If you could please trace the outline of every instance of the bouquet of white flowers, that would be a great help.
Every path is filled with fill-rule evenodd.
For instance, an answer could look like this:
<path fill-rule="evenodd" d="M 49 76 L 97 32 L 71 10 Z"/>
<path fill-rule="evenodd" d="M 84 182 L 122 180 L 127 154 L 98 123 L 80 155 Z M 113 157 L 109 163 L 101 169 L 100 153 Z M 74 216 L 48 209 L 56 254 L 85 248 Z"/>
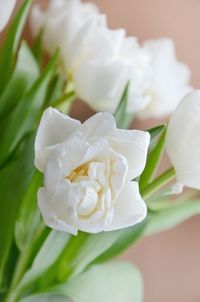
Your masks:
<path fill-rule="evenodd" d="M 64 302 L 68 301 L 81 302 L 143 302 L 142 278 L 137 268 L 126 262 L 108 262 L 141 238 L 170 228 L 200 212 L 200 201 L 196 190 L 200 190 L 200 92 L 189 85 L 190 75 L 188 67 L 177 60 L 173 43 L 170 39 L 164 38 L 157 40 L 145 41 L 142 46 L 135 37 L 127 37 L 124 29 L 112 30 L 108 28 L 105 15 L 100 14 L 97 7 L 90 3 L 82 3 L 78 0 L 51 0 L 46 11 L 35 5 L 31 11 L 30 22 L 34 40 L 31 46 L 20 38 L 31 6 L 31 0 L 24 0 L 10 24 L 0 50 L 0 125 L 1 129 L 0 156 L 0 302 L 42 302 L 49 301 Z M 170 116 L 169 123 L 146 130 L 128 130 L 135 116 L 141 119 Z M 70 116 L 71 106 L 78 98 L 84 101 L 97 113 L 83 123 Z M 14 0 L 0 1 L 0 31 L 4 28 L 11 14 L 15 4 Z M 158 171 L 165 149 L 171 161 L 171 167 L 160 175 Z M 193 190 L 190 195 L 184 186 Z"/>

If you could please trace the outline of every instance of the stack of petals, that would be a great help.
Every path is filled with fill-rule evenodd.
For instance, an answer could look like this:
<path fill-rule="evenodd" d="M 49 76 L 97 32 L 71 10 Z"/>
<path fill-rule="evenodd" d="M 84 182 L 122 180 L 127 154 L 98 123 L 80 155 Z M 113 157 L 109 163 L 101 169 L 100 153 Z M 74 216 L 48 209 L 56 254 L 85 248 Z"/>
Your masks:
<path fill-rule="evenodd" d="M 106 17 L 100 14 L 96 6 L 89 3 L 81 3 L 80 0 L 51 0 L 47 11 L 42 11 L 39 6 L 35 6 L 32 13 L 31 27 L 35 36 L 43 26 L 44 31 L 43 36 L 43 43 L 46 50 L 51 54 L 59 47 L 61 65 L 69 80 L 73 80 L 77 96 L 84 100 L 96 111 L 104 111 L 115 112 L 127 84 L 129 83 L 127 112 L 132 113 L 138 113 L 142 117 L 162 117 L 173 112 L 183 95 L 191 89 L 188 85 L 190 77 L 190 73 L 187 66 L 177 61 L 172 40 L 166 39 L 145 42 L 143 48 L 138 42 L 136 37 L 126 37 L 126 33 L 124 29 L 114 30 L 110 30 L 107 26 Z"/>

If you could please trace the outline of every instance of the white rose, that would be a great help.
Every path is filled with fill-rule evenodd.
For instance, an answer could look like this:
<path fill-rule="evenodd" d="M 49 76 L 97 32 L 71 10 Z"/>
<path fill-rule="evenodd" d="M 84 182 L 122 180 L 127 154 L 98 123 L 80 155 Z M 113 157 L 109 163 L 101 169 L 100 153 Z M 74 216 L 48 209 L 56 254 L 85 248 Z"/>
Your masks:
<path fill-rule="evenodd" d="M 47 51 L 51 54 L 59 47 L 62 66 L 69 79 L 74 81 L 76 93 L 79 97 L 90 105 L 95 111 L 107 111 L 114 112 L 120 101 L 126 86 L 129 81 L 128 104 L 127 112 L 137 112 L 145 107 L 149 103 L 150 97 L 144 93 L 148 88 L 151 69 L 149 65 L 150 57 L 149 52 L 141 47 L 135 37 L 126 37 L 126 32 L 123 30 L 112 30 L 108 29 L 105 15 L 99 14 L 96 7 L 87 3 L 82 3 L 77 0 L 52 0 L 47 10 L 43 11 L 36 5 L 32 11 L 31 25 L 35 35 L 43 25 L 44 28 L 43 43 Z"/>
<path fill-rule="evenodd" d="M 17 0 L 0 0 L 0 32 L 4 29 L 8 22 L 13 11 L 16 1 Z"/>
<path fill-rule="evenodd" d="M 151 99 L 148 106 L 138 115 L 143 118 L 161 118 L 169 115 L 174 112 L 174 111 L 181 99 L 185 94 L 191 90 L 191 88 L 188 84 L 190 80 L 190 71 L 188 67 L 181 62 L 177 61 L 174 44 L 172 40 L 167 38 L 161 38 L 163 39 L 145 41 L 144 45 L 146 50 L 150 52 L 152 56 L 151 64 L 152 70 L 152 76 L 150 88 L 145 92 Z"/>
<path fill-rule="evenodd" d="M 78 121 L 71 118 L 50 107 L 43 114 L 37 134 L 35 144 L 35 165 L 42 172 L 44 172 L 44 187 L 39 189 L 38 196 L 38 201 L 45 223 L 52 228 L 76 234 L 78 230 L 94 233 L 119 229 L 130 226 L 140 222 L 145 218 L 147 209 L 145 204 L 140 195 L 137 181 L 131 181 L 139 176 L 142 172 L 145 166 L 148 146 L 150 138 L 149 133 L 135 130 L 120 130 L 116 128 L 116 124 L 113 116 L 109 113 L 98 113 L 82 124 Z"/>
<path fill-rule="evenodd" d="M 185 96 L 178 106 L 171 118 L 168 126 L 166 140 L 166 149 L 172 163 L 176 171 L 176 176 L 179 183 L 191 188 L 200 189 L 200 90 L 195 90 Z"/>

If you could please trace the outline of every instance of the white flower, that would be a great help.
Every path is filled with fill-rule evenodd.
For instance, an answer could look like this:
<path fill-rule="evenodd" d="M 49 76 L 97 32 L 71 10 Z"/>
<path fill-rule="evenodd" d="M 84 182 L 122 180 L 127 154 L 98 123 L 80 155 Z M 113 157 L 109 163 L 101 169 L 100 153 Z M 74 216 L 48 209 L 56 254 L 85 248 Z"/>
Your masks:
<path fill-rule="evenodd" d="M 7 24 L 9 20 L 15 5 L 16 1 L 17 0 L 0 0 L 0 32 L 4 29 Z"/>
<path fill-rule="evenodd" d="M 191 90 L 191 88 L 188 84 L 190 79 L 190 71 L 188 67 L 184 64 L 178 61 L 177 62 L 174 44 L 172 40 L 167 38 L 161 38 L 163 39 L 145 41 L 144 45 L 146 50 L 150 52 L 152 56 L 151 64 L 152 70 L 152 75 L 151 84 L 149 88 L 145 93 L 150 96 L 151 99 L 148 106 L 139 114 L 140 117 L 145 118 L 161 118 L 169 115 L 174 112 L 174 111 L 181 99 L 185 94 Z"/>
<path fill-rule="evenodd" d="M 191 188 L 200 189 L 200 90 L 195 90 L 185 96 L 178 106 L 171 118 L 168 127 L 166 139 L 166 149 L 172 163 L 176 171 L 176 176 L 179 183 Z"/>
<path fill-rule="evenodd" d="M 62 63 L 65 69 L 68 69 L 68 65 L 71 63 L 69 57 L 72 51 L 74 51 L 76 56 L 77 47 L 84 41 L 86 32 L 83 31 L 84 27 L 88 28 L 88 24 L 91 24 L 91 22 L 104 23 L 105 21 L 104 17 L 98 14 L 98 9 L 94 4 L 88 3 L 83 3 L 79 0 L 50 0 L 47 10 L 41 10 L 40 5 L 34 5 L 32 11 L 30 21 L 31 28 L 34 36 L 36 36 L 40 29 L 43 29 L 43 44 L 48 53 L 53 54 L 57 48 L 60 48 L 60 54 Z"/>
<path fill-rule="evenodd" d="M 148 132 L 133 130 L 120 130 L 116 128 L 116 124 L 113 116 L 109 113 L 98 113 L 82 124 L 78 121 L 71 118 L 50 107 L 43 114 L 36 138 L 35 145 L 35 165 L 42 172 L 44 172 L 44 187 L 39 189 L 38 196 L 39 206 L 46 224 L 52 228 L 76 234 L 78 230 L 94 233 L 119 229 L 133 225 L 142 221 L 146 215 L 146 206 L 139 193 L 138 183 L 132 180 L 139 176 L 144 169 L 150 137 Z"/>
<path fill-rule="evenodd" d="M 106 17 L 98 13 L 97 8 L 90 4 L 86 4 L 76 0 L 52 0 L 47 11 L 43 11 L 37 6 L 33 9 L 31 26 L 35 35 L 38 32 L 40 27 L 44 26 L 43 42 L 47 51 L 51 54 L 60 46 L 60 52 L 61 62 L 68 79 L 73 80 L 75 85 L 75 89 L 78 96 L 86 102 L 94 109 L 98 111 L 107 111 L 114 112 L 118 105 L 128 82 L 130 83 L 128 97 L 128 112 L 136 112 L 144 108 L 150 100 L 149 96 L 144 94 L 149 86 L 149 78 L 150 68 L 149 63 L 150 59 L 149 52 L 141 47 L 138 43 L 136 38 L 128 38 L 124 30 L 111 30 L 107 28 Z"/>

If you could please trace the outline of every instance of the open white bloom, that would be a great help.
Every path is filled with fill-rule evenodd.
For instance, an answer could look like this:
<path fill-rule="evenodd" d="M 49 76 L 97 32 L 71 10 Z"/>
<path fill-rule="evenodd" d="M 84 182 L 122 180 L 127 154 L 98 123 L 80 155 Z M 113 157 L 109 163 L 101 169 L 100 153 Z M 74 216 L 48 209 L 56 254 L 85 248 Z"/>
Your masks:
<path fill-rule="evenodd" d="M 200 90 L 194 90 L 185 96 L 178 106 L 171 118 L 168 127 L 166 139 L 166 149 L 172 163 L 176 171 L 176 176 L 179 183 L 185 186 L 197 189 L 200 189 Z"/>
<path fill-rule="evenodd" d="M 37 6 L 34 7 L 31 20 L 31 27 L 35 35 L 42 26 L 44 28 L 43 39 L 43 44 L 47 51 L 51 54 L 59 47 L 62 66 L 68 78 L 74 82 L 76 92 L 78 96 L 86 102 L 94 109 L 98 111 L 107 111 L 114 112 L 117 108 L 126 86 L 129 81 L 128 106 L 127 110 L 130 112 L 137 112 L 145 107 L 151 98 L 145 93 L 149 86 L 149 81 L 151 69 L 149 65 L 150 57 L 149 52 L 140 46 L 136 38 L 126 37 L 126 32 L 123 30 L 111 30 L 107 28 L 106 16 L 99 14 L 95 6 L 87 3 L 83 3 L 79 0 L 51 0 L 50 4 L 47 10 L 43 11 Z"/>
<path fill-rule="evenodd" d="M 0 0 L 0 32 L 4 29 L 7 24 L 9 20 L 15 5 L 16 1 L 17 0 Z"/>
<path fill-rule="evenodd" d="M 172 40 L 168 38 L 161 38 L 163 39 L 145 41 L 144 45 L 146 50 L 150 52 L 152 56 L 151 63 L 152 71 L 152 76 L 151 83 L 149 88 L 146 92 L 151 99 L 148 106 L 144 110 L 139 113 L 139 116 L 143 118 L 161 118 L 169 115 L 174 112 L 174 111 L 181 99 L 185 94 L 191 90 L 191 88 L 188 84 L 190 80 L 190 71 L 188 67 L 181 62 L 177 61 L 174 44 Z"/>
<path fill-rule="evenodd" d="M 92 233 L 114 230 L 130 226 L 140 222 L 146 217 L 146 206 L 139 193 L 138 183 L 132 180 L 139 176 L 144 169 L 150 137 L 148 132 L 133 130 L 120 130 L 116 128 L 116 124 L 113 116 L 109 113 L 98 113 L 82 124 L 78 121 L 71 118 L 50 107 L 43 114 L 37 134 L 35 144 L 35 165 L 42 172 L 44 172 L 44 187 L 39 189 L 38 196 L 39 206 L 46 224 L 52 228 L 76 234 L 80 230 Z"/>

